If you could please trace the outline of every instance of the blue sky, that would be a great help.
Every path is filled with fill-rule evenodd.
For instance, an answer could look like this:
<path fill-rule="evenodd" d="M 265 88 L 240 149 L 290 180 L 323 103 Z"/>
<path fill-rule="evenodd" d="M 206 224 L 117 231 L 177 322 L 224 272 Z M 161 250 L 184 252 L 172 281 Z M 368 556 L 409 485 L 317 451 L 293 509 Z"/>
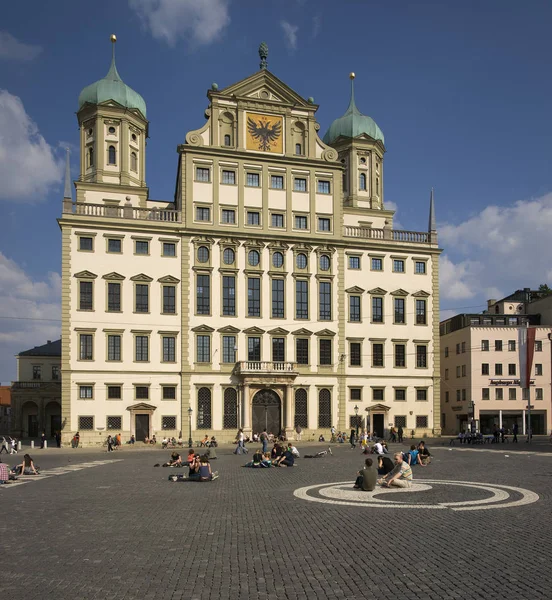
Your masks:
<path fill-rule="evenodd" d="M 72 177 L 78 176 L 78 129 L 75 115 L 79 90 L 106 74 L 110 59 L 110 33 L 117 33 L 117 66 L 124 81 L 143 95 L 147 103 L 151 137 L 147 149 L 147 179 L 153 199 L 172 199 L 178 146 L 188 131 L 204 124 L 205 93 L 213 81 L 222 88 L 258 70 L 257 46 L 264 40 L 269 44 L 269 69 L 304 97 L 313 96 L 320 106 L 318 117 L 322 132 L 346 110 L 349 98 L 348 72 L 355 71 L 356 101 L 361 111 L 373 117 L 386 135 L 385 201 L 398 209 L 397 219 L 404 229 L 426 229 L 429 189 L 434 185 L 440 242 L 444 250 L 442 265 L 442 305 L 444 317 L 465 307 L 481 308 L 486 299 L 546 281 L 552 285 L 552 266 L 548 262 L 548 238 L 552 223 L 552 187 L 550 99 L 552 95 L 552 56 L 549 45 L 552 4 L 538 0 L 524 4 L 507 0 L 448 2 L 297 0 L 263 1 L 231 0 L 98 0 L 87 11 L 81 2 L 55 0 L 14 3 L 4 8 L 0 33 L 0 318 L 0 340 L 0 382 L 15 379 L 15 353 L 59 336 L 60 235 L 55 219 L 61 211 L 63 147 L 72 147 Z"/>

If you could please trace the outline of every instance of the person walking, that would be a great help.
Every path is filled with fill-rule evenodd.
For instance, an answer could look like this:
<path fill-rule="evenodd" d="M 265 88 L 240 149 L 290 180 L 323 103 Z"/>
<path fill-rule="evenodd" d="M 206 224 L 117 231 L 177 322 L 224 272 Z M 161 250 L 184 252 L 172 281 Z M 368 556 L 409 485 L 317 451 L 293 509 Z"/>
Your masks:
<path fill-rule="evenodd" d="M 10 442 L 11 446 L 11 449 L 10 454 L 17 454 L 17 440 L 13 437 L 12 437 Z"/>
<path fill-rule="evenodd" d="M 61 448 L 61 433 L 62 432 L 58 431 L 55 433 L 55 437 L 57 448 Z"/>
<path fill-rule="evenodd" d="M 108 446 L 107 452 L 113 452 L 113 439 L 111 435 L 108 435 L 107 442 L 107 448 Z"/>
<path fill-rule="evenodd" d="M 238 432 L 237 439 L 237 446 L 234 452 L 236 454 L 243 454 L 241 453 L 247 454 L 248 452 L 246 446 L 245 448 L 244 440 L 244 436 L 243 429 L 240 428 Z"/>
<path fill-rule="evenodd" d="M 2 439 L 2 441 L 0 450 L 0 454 L 4 451 L 7 453 L 5 454 L 9 454 L 8 442 L 4 436 Z"/>
<path fill-rule="evenodd" d="M 41 435 L 41 443 L 40 448 L 43 449 L 44 449 L 46 439 L 46 435 L 44 430 Z"/>
<path fill-rule="evenodd" d="M 513 442 L 518 443 L 517 434 L 518 436 L 518 425 L 516 421 L 513 426 Z"/>
<path fill-rule="evenodd" d="M 402 425 L 401 424 L 398 428 L 397 432 L 399 444 L 403 442 L 403 435 L 404 433 Z"/>
<path fill-rule="evenodd" d="M 356 447 L 356 433 L 354 428 L 351 428 L 350 437 L 350 441 L 351 449 L 355 449 Z"/>
<path fill-rule="evenodd" d="M 262 453 L 265 454 L 268 450 L 268 436 L 266 428 L 264 428 L 262 433 L 260 435 L 260 440 L 262 444 Z"/>

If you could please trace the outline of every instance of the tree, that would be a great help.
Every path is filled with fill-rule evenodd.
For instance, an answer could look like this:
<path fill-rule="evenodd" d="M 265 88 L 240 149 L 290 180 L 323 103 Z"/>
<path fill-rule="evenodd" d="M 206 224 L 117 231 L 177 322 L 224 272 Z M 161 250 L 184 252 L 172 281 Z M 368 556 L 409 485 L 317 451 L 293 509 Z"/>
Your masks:
<path fill-rule="evenodd" d="M 547 284 L 540 284 L 539 287 L 539 292 L 543 294 L 544 295 L 548 295 L 552 294 L 552 291 Z"/>

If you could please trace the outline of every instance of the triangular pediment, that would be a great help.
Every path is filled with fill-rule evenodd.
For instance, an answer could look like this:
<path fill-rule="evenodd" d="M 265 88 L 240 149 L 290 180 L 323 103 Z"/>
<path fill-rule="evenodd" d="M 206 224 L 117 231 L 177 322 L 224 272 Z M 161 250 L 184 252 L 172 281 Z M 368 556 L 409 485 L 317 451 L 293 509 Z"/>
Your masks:
<path fill-rule="evenodd" d="M 373 405 L 366 408 L 365 410 L 369 412 L 375 412 L 377 411 L 382 412 L 387 412 L 391 410 L 391 408 L 390 407 L 380 403 Z"/>
<path fill-rule="evenodd" d="M 292 334 L 298 336 L 309 336 L 313 335 L 313 332 L 305 328 L 300 328 L 300 329 L 293 331 Z"/>
<path fill-rule="evenodd" d="M 177 284 L 181 281 L 180 280 L 170 275 L 168 275 L 158 279 L 158 282 L 162 283 L 173 284 Z"/>
<path fill-rule="evenodd" d="M 425 298 L 430 296 L 431 295 L 427 292 L 423 290 L 420 290 L 412 294 L 413 297 L 423 297 Z"/>
<path fill-rule="evenodd" d="M 265 333 L 265 330 L 262 329 L 258 327 L 254 326 L 243 330 L 244 333 L 250 335 L 261 335 Z"/>
<path fill-rule="evenodd" d="M 345 290 L 346 293 L 353 294 L 360 294 L 364 293 L 365 290 L 357 286 L 353 286 Z"/>
<path fill-rule="evenodd" d="M 120 274 L 115 272 L 112 272 L 102 276 L 102 278 L 106 280 L 119 281 L 126 279 L 126 277 Z"/>
<path fill-rule="evenodd" d="M 268 331 L 269 334 L 274 335 L 288 335 L 289 333 L 289 331 L 285 329 L 278 327 Z"/>
<path fill-rule="evenodd" d="M 127 410 L 131 411 L 144 410 L 148 411 L 152 411 L 156 410 L 156 406 L 142 402 L 127 407 Z"/>
<path fill-rule="evenodd" d="M 97 275 L 87 270 L 85 270 L 74 274 L 75 279 L 76 278 L 83 279 L 93 279 L 97 278 Z"/>
<path fill-rule="evenodd" d="M 201 325 L 191 329 L 192 332 L 199 333 L 210 333 L 215 331 L 215 329 L 206 325 Z"/>
<path fill-rule="evenodd" d="M 228 334 L 236 334 L 240 332 L 240 329 L 237 328 L 233 326 L 227 326 L 220 328 L 217 330 L 219 333 Z"/>
<path fill-rule="evenodd" d="M 391 293 L 392 296 L 408 296 L 408 292 L 402 289 L 398 289 L 392 292 Z"/>
<path fill-rule="evenodd" d="M 153 280 L 152 278 L 142 273 L 139 274 L 134 276 L 130 278 L 131 281 L 146 282 L 152 282 Z"/>
<path fill-rule="evenodd" d="M 336 333 L 328 329 L 323 329 L 323 330 L 316 332 L 315 335 L 318 336 L 327 337 L 334 336 L 337 334 Z"/>
<path fill-rule="evenodd" d="M 381 288 L 377 287 L 368 291 L 369 294 L 374 295 L 383 295 L 387 294 L 387 291 Z"/>

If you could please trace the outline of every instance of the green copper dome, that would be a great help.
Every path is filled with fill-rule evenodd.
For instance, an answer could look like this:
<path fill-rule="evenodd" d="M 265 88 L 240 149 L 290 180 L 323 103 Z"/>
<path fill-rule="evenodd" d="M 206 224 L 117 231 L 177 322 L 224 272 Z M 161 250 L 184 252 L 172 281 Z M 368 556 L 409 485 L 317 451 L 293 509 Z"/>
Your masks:
<path fill-rule="evenodd" d="M 79 110 L 87 103 L 93 104 L 97 105 L 108 100 L 112 100 L 125 107 L 139 110 L 145 118 L 146 116 L 146 104 L 142 96 L 125 84 L 119 76 L 115 63 L 115 59 L 113 56 L 110 68 L 106 76 L 98 81 L 84 88 L 79 95 Z"/>
<path fill-rule="evenodd" d="M 323 143 L 330 144 L 340 137 L 355 138 L 365 133 L 375 140 L 379 140 L 384 144 L 384 136 L 382 131 L 371 117 L 363 115 L 356 106 L 354 96 L 354 87 L 351 83 L 351 99 L 346 113 L 341 117 L 333 121 L 323 138 Z"/>

